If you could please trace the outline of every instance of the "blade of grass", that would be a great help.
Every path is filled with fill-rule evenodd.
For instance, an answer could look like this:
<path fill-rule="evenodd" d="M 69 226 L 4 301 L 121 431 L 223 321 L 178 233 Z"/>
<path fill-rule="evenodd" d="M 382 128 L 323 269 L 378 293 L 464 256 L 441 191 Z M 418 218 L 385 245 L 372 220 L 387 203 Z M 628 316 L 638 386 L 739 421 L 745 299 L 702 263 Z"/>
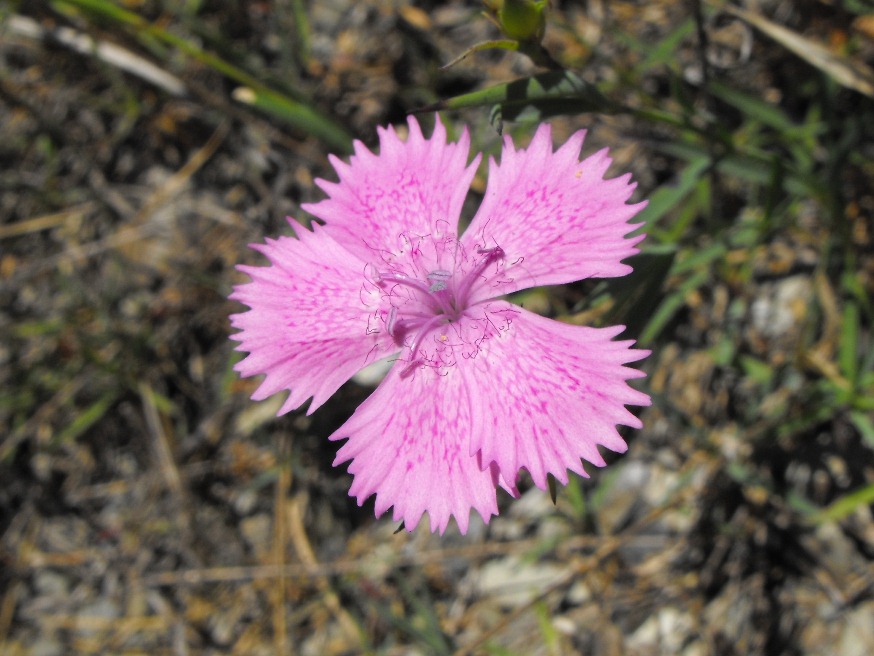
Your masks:
<path fill-rule="evenodd" d="M 640 75 L 654 67 L 677 62 L 676 51 L 686 38 L 694 32 L 695 26 L 692 19 L 688 18 L 661 40 L 653 46 L 648 43 L 641 42 L 637 39 L 628 39 L 634 48 L 647 54 L 645 59 L 635 67 L 635 74 Z"/>
<path fill-rule="evenodd" d="M 75 416 L 72 422 L 54 436 L 53 441 L 57 444 L 63 444 L 76 439 L 83 434 L 101 419 L 115 402 L 118 397 L 118 393 L 114 391 L 106 393 L 84 410 Z"/>
<path fill-rule="evenodd" d="M 864 442 L 872 449 L 874 449 L 874 421 L 869 414 L 858 411 L 854 411 L 850 413 L 850 419 L 858 431 Z"/>
<path fill-rule="evenodd" d="M 858 377 L 858 356 L 857 352 L 859 329 L 859 314 L 858 307 L 854 301 L 847 301 L 844 310 L 839 345 L 838 360 L 840 369 L 844 377 L 855 387 Z"/>
<path fill-rule="evenodd" d="M 551 655 L 555 655 L 560 653 L 559 644 L 559 635 L 552 621 L 550 609 L 548 605 L 541 600 L 534 605 L 534 611 L 542 637 L 543 644 Z"/>
<path fill-rule="evenodd" d="M 749 23 L 766 35 L 834 80 L 839 84 L 870 97 L 874 98 L 874 71 L 864 63 L 837 54 L 818 43 L 766 18 L 759 14 L 726 4 L 724 9 Z"/>
<path fill-rule="evenodd" d="M 653 342 L 681 308 L 685 305 L 688 294 L 705 284 L 711 278 L 711 271 L 703 270 L 692 275 L 679 285 L 677 289 L 665 298 L 650 319 L 640 336 L 639 342 L 641 346 L 645 346 Z"/>
<path fill-rule="evenodd" d="M 597 87 L 568 71 L 552 71 L 549 72 L 496 85 L 481 90 L 432 103 L 415 111 L 420 113 L 440 110 L 499 105 L 504 117 L 511 120 L 530 107 L 537 109 L 546 117 L 563 113 L 601 112 L 611 113 L 617 110 L 617 106 L 601 94 Z"/>
<path fill-rule="evenodd" d="M 857 508 L 874 503 L 874 484 L 871 484 L 841 497 L 825 508 L 813 514 L 808 520 L 815 524 L 819 524 L 831 521 L 839 521 L 851 515 Z"/>
<path fill-rule="evenodd" d="M 433 601 L 428 595 L 426 586 L 419 586 L 418 594 L 414 591 L 409 578 L 399 572 L 395 579 L 401 594 L 413 611 L 411 618 L 397 624 L 416 637 L 418 643 L 428 647 L 429 653 L 436 654 L 451 654 L 453 650 L 448 637 L 440 626 L 440 620 L 434 608 Z"/>
<path fill-rule="evenodd" d="M 612 324 L 622 324 L 626 326 L 627 335 L 632 338 L 639 333 L 652 315 L 660 300 L 665 281 L 674 263 L 676 251 L 673 246 L 652 247 L 627 259 L 628 263 L 633 267 L 632 273 L 627 276 L 611 279 L 606 283 L 606 289 L 615 302 L 614 306 L 608 311 L 605 320 Z"/>
<path fill-rule="evenodd" d="M 77 53 L 93 57 L 113 67 L 140 78 L 174 96 L 184 96 L 187 90 L 181 80 L 141 56 L 115 44 L 104 41 L 99 41 L 87 35 L 67 27 L 48 29 L 28 17 L 15 15 L 9 18 L 7 24 L 11 32 L 31 38 L 45 41 L 50 40 L 61 44 Z"/>
<path fill-rule="evenodd" d="M 179 50 L 196 61 L 209 67 L 252 91 L 256 99 L 252 104 L 276 116 L 295 128 L 319 138 L 332 147 L 346 153 L 351 152 L 351 136 L 339 125 L 330 120 L 317 110 L 284 94 L 272 90 L 248 73 L 214 54 L 203 50 L 185 39 L 149 22 L 140 16 L 105 0 L 53 0 L 52 4 L 59 12 L 68 13 L 74 9 L 97 15 L 133 30 L 138 38 L 147 37 L 156 39 Z"/>
<path fill-rule="evenodd" d="M 692 191 L 709 169 L 712 161 L 706 156 L 700 156 L 691 161 L 678 177 L 676 184 L 662 186 L 650 195 L 647 206 L 637 217 L 644 222 L 646 231 L 663 242 L 673 243 L 659 237 L 667 234 L 654 228 L 655 224 L 684 200 Z"/>
<path fill-rule="evenodd" d="M 305 5 L 303 0 L 291 0 L 292 13 L 294 21 L 294 25 L 296 40 L 295 49 L 299 64 L 303 65 L 309 60 L 311 53 L 310 24 Z"/>
<path fill-rule="evenodd" d="M 708 90 L 713 96 L 734 107 L 747 116 L 784 134 L 792 134 L 797 128 L 796 124 L 780 109 L 758 98 L 740 91 L 716 80 L 709 82 Z"/>

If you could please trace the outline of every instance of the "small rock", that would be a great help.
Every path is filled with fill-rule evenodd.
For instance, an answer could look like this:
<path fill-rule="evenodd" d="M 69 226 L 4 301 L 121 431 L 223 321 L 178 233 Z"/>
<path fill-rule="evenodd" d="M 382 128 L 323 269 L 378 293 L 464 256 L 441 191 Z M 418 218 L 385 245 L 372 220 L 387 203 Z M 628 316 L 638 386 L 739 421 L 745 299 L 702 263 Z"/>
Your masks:
<path fill-rule="evenodd" d="M 567 571 L 554 565 L 542 563 L 528 563 L 515 556 L 507 557 L 487 563 L 482 569 L 474 587 L 478 595 L 495 598 L 504 607 L 517 607 L 529 602 L 562 576 Z"/>
<path fill-rule="evenodd" d="M 56 572 L 49 570 L 41 570 L 35 575 L 34 582 L 34 587 L 39 595 L 65 597 L 69 594 L 69 582 L 68 578 Z"/>
<path fill-rule="evenodd" d="M 254 510 L 258 501 L 258 494 L 253 490 L 248 488 L 243 490 L 233 498 L 232 504 L 235 511 L 239 516 L 244 517 L 250 515 Z"/>
<path fill-rule="evenodd" d="M 684 644 L 688 641 L 695 629 L 695 622 L 690 614 L 670 606 L 659 610 L 656 614 L 649 617 L 629 638 L 626 642 L 626 646 L 630 651 L 646 653 L 680 654 Z"/>
<path fill-rule="evenodd" d="M 874 600 L 864 603 L 847 615 L 841 635 L 837 652 L 837 656 L 869 656 L 874 653 Z"/>
<path fill-rule="evenodd" d="M 272 521 L 269 515 L 262 513 L 253 516 L 245 518 L 240 521 L 240 529 L 246 542 L 253 550 L 256 554 L 263 555 L 271 548 L 271 539 Z"/>
<path fill-rule="evenodd" d="M 786 278 L 776 283 L 772 293 L 756 299 L 751 306 L 752 322 L 754 327 L 763 335 L 770 338 L 781 337 L 801 325 L 800 319 L 804 316 L 809 305 L 809 300 L 812 294 L 810 277 L 803 275 L 799 275 Z"/>
<path fill-rule="evenodd" d="M 56 637 L 43 635 L 37 639 L 34 643 L 30 645 L 28 653 L 31 656 L 63 656 L 66 652 L 63 645 Z"/>
<path fill-rule="evenodd" d="M 598 517 L 606 533 L 612 534 L 628 523 L 635 515 L 641 513 L 644 509 L 643 493 L 650 478 L 650 472 L 648 466 L 638 461 L 629 460 L 614 470 L 603 484 L 605 489 L 599 509 Z"/>

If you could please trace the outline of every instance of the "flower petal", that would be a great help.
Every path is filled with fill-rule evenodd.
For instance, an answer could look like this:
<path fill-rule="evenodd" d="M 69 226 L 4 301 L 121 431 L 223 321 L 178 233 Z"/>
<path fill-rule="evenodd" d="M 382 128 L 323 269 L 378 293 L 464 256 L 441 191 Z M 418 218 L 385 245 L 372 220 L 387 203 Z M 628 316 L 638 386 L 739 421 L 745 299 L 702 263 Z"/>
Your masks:
<path fill-rule="evenodd" d="M 230 298 L 242 302 L 252 309 L 231 316 L 232 326 L 242 331 L 231 336 L 241 344 L 236 349 L 250 354 L 234 367 L 244 376 L 267 375 L 252 399 L 260 400 L 285 389 L 291 391 L 279 414 L 285 413 L 299 406 L 309 397 L 313 397 L 308 414 L 317 408 L 354 374 L 368 364 L 397 349 L 392 339 L 379 330 L 382 325 L 375 314 L 378 295 L 371 298 L 362 286 L 365 263 L 337 243 L 317 225 L 312 233 L 290 220 L 298 239 L 286 237 L 251 246 L 271 260 L 271 266 L 259 267 L 239 266 L 252 281 L 236 287 Z"/>
<path fill-rule="evenodd" d="M 330 440 L 349 439 L 339 450 L 334 465 L 353 459 L 348 469 L 354 476 L 349 495 L 356 497 L 360 506 L 371 495 L 376 494 L 375 509 L 377 517 L 394 505 L 393 520 L 403 520 L 406 530 L 413 531 L 425 511 L 429 513 L 431 531 L 444 532 L 453 515 L 462 534 L 467 532 L 471 507 L 476 509 L 487 524 L 491 515 L 497 514 L 496 485 L 500 484 L 512 492 L 514 488 L 499 478 L 496 468 L 488 467 L 483 472 L 477 457 L 470 455 L 471 413 L 468 389 L 458 367 L 441 376 L 434 368 L 421 368 L 406 376 L 401 376 L 408 363 L 398 362 L 374 393 L 362 403 L 349 420 L 331 436 Z"/>
<path fill-rule="evenodd" d="M 578 132 L 562 147 L 553 154 L 550 127 L 546 124 L 540 126 L 527 150 L 516 150 L 508 136 L 505 141 L 500 164 L 490 159 L 487 189 L 481 206 L 462 239 L 468 247 L 502 248 L 505 254 L 501 290 L 505 293 L 534 286 L 568 283 L 590 277 L 613 277 L 630 273 L 631 267 L 620 262 L 638 251 L 634 246 L 644 236 L 624 237 L 641 224 L 628 224 L 629 220 L 643 208 L 646 203 L 626 204 L 635 186 L 628 175 L 608 180 L 602 179 L 611 161 L 605 149 L 581 161 L 579 155 L 585 132 Z M 476 297 L 478 301 L 491 296 L 492 290 L 485 284 Z"/>
<path fill-rule="evenodd" d="M 457 143 L 446 144 L 446 129 L 437 117 L 431 139 L 424 138 L 417 121 L 409 117 L 409 137 L 403 142 L 392 127 L 379 129 L 380 150 L 378 155 L 370 152 L 358 141 L 355 145 L 355 153 L 348 165 L 333 156 L 330 160 L 340 178 L 337 183 L 317 179 L 317 184 L 328 194 L 328 198 L 318 203 L 303 205 L 304 209 L 326 222 L 326 230 L 340 243 L 366 261 L 372 261 L 375 253 L 397 253 L 409 242 L 403 236 L 424 236 L 439 228 L 443 232 L 456 233 L 461 209 L 479 161 L 478 155 L 468 167 L 469 137 L 466 129 Z"/>
<path fill-rule="evenodd" d="M 536 485 L 545 490 L 548 472 L 564 484 L 567 480 L 567 469 L 586 477 L 580 458 L 601 467 L 605 463 L 597 448 L 599 444 L 619 453 L 628 448 L 616 429 L 617 424 L 640 428 L 641 422 L 624 405 L 650 405 L 649 396 L 628 386 L 626 380 L 643 376 L 642 372 L 622 365 L 646 357 L 648 350 L 631 350 L 632 341 L 611 341 L 624 328 L 620 326 L 600 329 L 570 325 L 542 317 L 506 303 L 518 311 L 508 330 L 495 334 L 483 344 L 478 357 L 465 363 L 465 377 L 478 381 L 473 398 L 473 429 L 471 433 L 470 453 L 479 453 L 483 464 L 494 463 L 508 480 L 514 480 L 521 467 L 527 469 Z"/>

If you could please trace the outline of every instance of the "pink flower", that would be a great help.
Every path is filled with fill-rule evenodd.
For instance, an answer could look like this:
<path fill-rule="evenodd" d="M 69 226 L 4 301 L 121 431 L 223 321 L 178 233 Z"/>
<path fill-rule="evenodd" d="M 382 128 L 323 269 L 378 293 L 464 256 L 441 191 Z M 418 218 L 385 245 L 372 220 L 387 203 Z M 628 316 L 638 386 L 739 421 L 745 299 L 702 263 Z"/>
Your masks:
<path fill-rule="evenodd" d="M 546 488 L 548 473 L 566 484 L 569 470 L 586 477 L 581 459 L 603 467 L 599 445 L 621 453 L 627 448 L 615 425 L 642 426 L 624 405 L 649 405 L 649 396 L 631 388 L 626 381 L 644 374 L 623 365 L 644 358 L 649 352 L 631 349 L 632 341 L 612 341 L 624 327 L 594 328 L 569 325 L 534 314 L 500 297 L 530 287 L 627 274 L 632 269 L 621 261 L 634 253 L 642 236 L 626 237 L 637 225 L 628 222 L 645 204 L 625 204 L 634 189 L 627 176 L 604 180 L 610 160 L 605 150 L 579 161 L 584 132 L 579 132 L 554 153 L 549 125 L 541 125 L 528 148 L 518 151 L 506 137 L 500 164 L 490 160 L 486 196 L 468 228 L 460 235 L 459 216 L 481 156 L 468 163 L 469 138 L 466 130 L 457 143 L 447 143 L 446 130 L 438 119 L 431 139 L 424 138 L 416 119 L 409 118 L 409 136 L 404 142 L 391 127 L 379 130 L 380 150 L 376 155 L 357 142 L 349 164 L 331 157 L 339 182 L 316 181 L 329 198 L 303 207 L 326 224 L 310 231 L 290 220 L 296 238 L 286 236 L 253 246 L 271 261 L 269 267 L 239 267 L 252 278 L 230 296 L 252 308 L 231 317 L 239 350 L 250 354 L 235 367 L 243 376 L 266 376 L 251 398 L 260 400 L 285 389 L 291 392 L 278 414 L 286 413 L 312 398 L 309 415 L 364 366 L 388 356 L 395 362 L 385 379 L 330 440 L 346 439 L 333 464 L 348 462 L 354 478 L 350 492 L 361 504 L 374 493 L 377 517 L 393 506 L 393 517 L 412 531 L 427 510 L 432 530 L 444 531 L 453 515 L 464 534 L 474 507 L 486 523 L 497 511 L 496 489 L 499 485 L 513 494 L 520 470 L 525 467 L 537 487 Z"/>

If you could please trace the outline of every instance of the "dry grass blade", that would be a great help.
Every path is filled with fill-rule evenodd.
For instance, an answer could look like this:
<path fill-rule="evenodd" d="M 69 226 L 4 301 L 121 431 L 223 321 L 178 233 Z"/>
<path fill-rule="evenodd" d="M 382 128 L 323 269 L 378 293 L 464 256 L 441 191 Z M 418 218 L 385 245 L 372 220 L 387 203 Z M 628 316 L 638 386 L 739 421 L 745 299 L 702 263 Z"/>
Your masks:
<path fill-rule="evenodd" d="M 93 210 L 95 206 L 94 201 L 88 201 L 62 211 L 38 216 L 6 225 L 0 225 L 0 239 L 18 236 L 51 229 L 62 225 L 68 221 L 80 219 Z"/>
<path fill-rule="evenodd" d="M 4 285 L 14 283 L 44 271 L 64 261 L 80 261 L 97 255 L 107 250 L 116 248 L 134 261 L 142 260 L 147 250 L 142 247 L 142 238 L 149 233 L 149 219 L 160 209 L 180 193 L 192 176 L 206 164 L 219 148 L 229 133 L 231 125 L 226 121 L 218 126 L 204 145 L 195 152 L 183 166 L 166 180 L 152 195 L 142 208 L 137 211 L 124 226 L 107 236 L 95 241 L 71 248 L 60 254 L 45 258 L 37 263 L 24 267 L 14 275 L 12 281 L 4 281 Z M 126 214 L 131 211 L 125 199 L 106 198 L 107 204 L 117 206 L 119 211 Z M 37 217 L 36 229 L 45 229 L 61 218 Z M 85 213 L 96 206 L 92 203 L 84 203 L 75 209 L 77 213 Z M 66 219 L 74 209 L 50 217 L 55 217 L 64 214 Z M 18 230 L 18 224 L 7 226 L 7 230 Z M 95 170 L 94 177 L 100 184 L 101 179 Z M 29 232 L 35 228 L 31 224 Z"/>
<path fill-rule="evenodd" d="M 87 376 L 83 375 L 70 381 L 64 385 L 26 421 L 8 434 L 0 444 L 0 463 L 12 457 L 16 448 L 33 433 L 40 424 L 48 421 L 51 416 L 72 399 L 79 391 L 85 387 L 88 381 Z"/>
<path fill-rule="evenodd" d="M 302 509 L 305 505 L 305 497 L 298 495 L 292 500 L 287 509 L 290 535 L 292 543 L 299 558 L 307 566 L 316 567 L 319 563 L 308 537 L 304 526 Z M 351 645 L 360 645 L 361 637 L 360 629 L 350 614 L 343 606 L 326 575 L 316 577 L 316 583 L 325 599 L 325 604 L 337 619 L 343 632 Z"/>
<path fill-rule="evenodd" d="M 287 536 L 287 521 L 288 491 L 291 485 L 291 466 L 290 461 L 291 439 L 280 439 L 278 449 L 281 464 L 278 477 L 275 485 L 274 506 L 274 524 L 271 560 L 281 573 L 274 582 L 271 596 L 273 627 L 273 642 L 276 653 L 290 653 L 288 648 L 286 614 L 285 610 L 286 596 L 286 577 L 282 574 L 285 561 L 285 551 Z"/>
<path fill-rule="evenodd" d="M 864 63 L 834 53 L 820 44 L 753 12 L 728 5 L 725 10 L 743 19 L 830 77 L 843 86 L 857 91 L 874 99 L 874 71 Z"/>
<path fill-rule="evenodd" d="M 233 3 L 52 0 L 1 4 L 0 26 L 0 476 L 0 654 L 436 654 L 713 653 L 874 654 L 871 490 L 874 242 L 871 156 L 874 139 L 872 24 L 859 3 L 729 3 L 724 1 L 551 3 L 546 45 L 581 81 L 538 72 L 512 53 L 482 53 L 442 73 L 439 64 L 497 34 L 470 3 L 352 0 Z M 324 439 L 368 397 L 367 385 L 344 385 L 324 409 L 276 417 L 285 395 L 250 402 L 258 382 L 238 378 L 227 315 L 242 311 L 226 294 L 241 278 L 237 263 L 265 264 L 246 244 L 288 233 L 283 216 L 308 221 L 300 206 L 319 201 L 338 174 L 325 154 L 345 155 L 353 134 L 375 149 L 377 125 L 400 124 L 414 107 L 471 94 L 488 105 L 502 102 L 509 135 L 524 149 L 546 111 L 556 147 L 584 124 L 590 128 L 581 156 L 610 147 L 613 177 L 629 171 L 639 185 L 631 202 L 646 200 L 647 236 L 632 276 L 532 289 L 514 298 L 527 309 L 577 326 L 629 325 L 627 338 L 649 341 L 639 388 L 652 396 L 640 429 L 622 433 L 630 448 L 586 480 L 573 478 L 554 504 L 525 477 L 520 500 L 501 499 L 499 518 L 432 536 L 426 522 L 410 534 L 349 498 L 349 469 L 331 469 L 338 445 Z M 502 145 L 485 108 L 461 106 L 442 117 L 454 143 L 466 125 L 471 149 L 500 161 Z M 529 77 L 566 84 L 567 95 L 508 98 L 500 82 Z M 149 80 L 141 61 L 112 60 L 120 48 L 181 78 L 184 98 Z M 476 174 L 461 214 L 472 217 L 489 186 L 486 162 Z M 583 111 L 590 84 L 621 112 Z M 283 309 L 296 314 L 332 301 L 330 295 Z M 443 170 L 437 157 L 409 175 Z M 317 328 L 309 340 L 337 337 Z"/>
<path fill-rule="evenodd" d="M 164 427 L 156 405 L 153 391 L 147 383 L 141 383 L 139 389 L 146 421 L 153 438 L 153 444 L 160 469 L 167 487 L 180 499 L 184 497 L 184 489 L 181 476 L 172 453 Z"/>
<path fill-rule="evenodd" d="M 163 572 L 143 578 L 144 585 L 152 587 L 169 586 L 192 586 L 219 583 L 241 583 L 255 580 L 280 577 L 303 579 L 365 572 L 379 566 L 386 565 L 392 568 L 440 563 L 459 558 L 478 561 L 494 556 L 527 552 L 538 547 L 542 541 L 538 539 L 524 539 L 427 550 L 399 554 L 388 563 L 374 558 L 366 562 L 359 560 L 339 560 L 322 563 L 315 561 L 310 563 L 290 564 L 279 567 L 272 565 L 204 568 Z M 563 557 L 577 550 L 594 548 L 602 542 L 597 536 L 580 535 L 563 541 L 558 554 Z"/>
<path fill-rule="evenodd" d="M 577 559 L 568 573 L 549 585 L 529 601 L 507 614 L 490 629 L 482 633 L 474 642 L 455 651 L 453 656 L 467 656 L 481 652 L 481 648 L 490 640 L 495 637 L 539 603 L 547 599 L 551 594 L 568 586 L 576 580 L 599 567 L 605 560 L 616 553 L 618 549 L 634 537 L 637 531 L 653 522 L 670 509 L 672 504 L 665 503 L 664 505 L 654 508 L 650 513 L 621 535 L 609 536 L 602 538 L 599 545 L 593 554 Z"/>
<path fill-rule="evenodd" d="M 81 54 L 92 56 L 108 64 L 148 82 L 175 96 L 183 96 L 186 92 L 185 85 L 181 80 L 140 56 L 115 44 L 103 41 L 97 41 L 91 37 L 68 27 L 48 29 L 26 16 L 12 15 L 6 24 L 11 33 L 19 36 L 46 41 L 54 41 Z"/>
<path fill-rule="evenodd" d="M 10 587 L 3 596 L 2 601 L 0 601 L 0 645 L 2 645 L 7 639 L 18 602 L 23 586 L 22 584 L 15 584 Z"/>

